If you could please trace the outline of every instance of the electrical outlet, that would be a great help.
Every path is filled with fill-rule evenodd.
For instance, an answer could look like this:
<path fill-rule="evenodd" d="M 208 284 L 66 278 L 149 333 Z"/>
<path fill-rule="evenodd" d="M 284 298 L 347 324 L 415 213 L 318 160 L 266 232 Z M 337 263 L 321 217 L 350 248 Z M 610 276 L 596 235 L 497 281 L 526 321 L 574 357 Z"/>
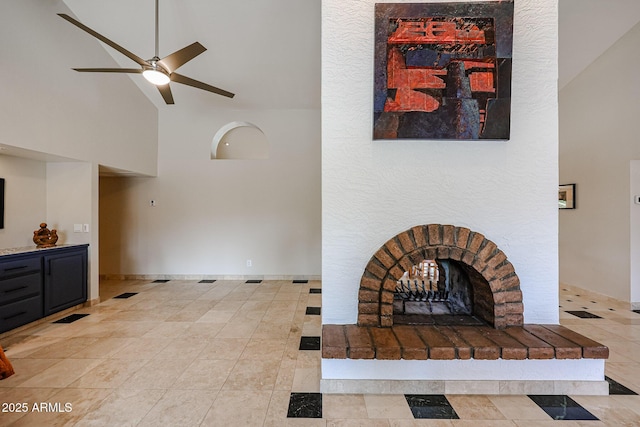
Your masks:
<path fill-rule="evenodd" d="M 635 194 L 634 199 L 635 204 L 639 204 L 640 206 L 640 195 L 636 195 Z"/>
<path fill-rule="evenodd" d="M 155 207 L 156 205 L 156 201 L 152 199 L 153 200 L 150 200 L 149 204 L 151 207 Z"/>
<path fill-rule="evenodd" d="M 246 266 L 248 267 L 252 267 L 252 260 L 248 259 L 246 262 Z"/>
<path fill-rule="evenodd" d="M 89 231 L 89 224 L 83 224 L 82 227 L 82 231 L 86 233 L 90 232 Z"/>

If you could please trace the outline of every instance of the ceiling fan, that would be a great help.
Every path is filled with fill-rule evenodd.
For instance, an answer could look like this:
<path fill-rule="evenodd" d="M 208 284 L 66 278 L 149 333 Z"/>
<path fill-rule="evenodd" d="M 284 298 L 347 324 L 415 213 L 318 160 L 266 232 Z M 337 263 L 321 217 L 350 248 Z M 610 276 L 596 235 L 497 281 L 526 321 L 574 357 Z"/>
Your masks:
<path fill-rule="evenodd" d="M 235 94 L 182 75 L 175 72 L 178 68 L 205 51 L 207 49 L 199 43 L 195 42 L 163 58 L 159 58 L 158 25 L 158 0 L 155 1 L 155 56 L 147 61 L 143 59 L 76 20 L 65 14 L 57 14 L 61 17 L 139 64 L 141 68 L 72 68 L 77 72 L 86 72 L 129 73 L 141 74 L 150 82 L 157 87 L 166 104 L 174 104 L 169 82 L 180 83 L 221 95 L 226 97 L 233 98 Z"/>

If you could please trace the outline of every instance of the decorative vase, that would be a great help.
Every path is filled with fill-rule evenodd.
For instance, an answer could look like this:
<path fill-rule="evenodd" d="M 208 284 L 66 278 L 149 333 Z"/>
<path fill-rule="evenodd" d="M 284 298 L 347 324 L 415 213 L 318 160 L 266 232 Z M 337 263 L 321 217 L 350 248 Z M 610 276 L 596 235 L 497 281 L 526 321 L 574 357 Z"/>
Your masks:
<path fill-rule="evenodd" d="M 47 223 L 40 223 L 40 229 L 34 231 L 33 241 L 37 246 L 38 248 L 42 248 L 51 247 L 55 246 L 58 239 L 57 230 L 54 229 L 52 230 L 47 229 Z"/>

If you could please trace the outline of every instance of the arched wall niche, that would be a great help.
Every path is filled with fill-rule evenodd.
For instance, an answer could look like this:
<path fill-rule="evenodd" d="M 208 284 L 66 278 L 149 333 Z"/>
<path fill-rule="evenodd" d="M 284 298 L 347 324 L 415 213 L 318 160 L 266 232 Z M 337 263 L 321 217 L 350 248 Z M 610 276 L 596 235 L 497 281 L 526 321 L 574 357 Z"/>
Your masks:
<path fill-rule="evenodd" d="M 216 133 L 213 139 L 211 149 L 211 159 L 267 159 L 269 156 L 269 144 L 263 131 L 257 126 L 249 122 L 235 121 L 227 124 L 220 128 Z"/>

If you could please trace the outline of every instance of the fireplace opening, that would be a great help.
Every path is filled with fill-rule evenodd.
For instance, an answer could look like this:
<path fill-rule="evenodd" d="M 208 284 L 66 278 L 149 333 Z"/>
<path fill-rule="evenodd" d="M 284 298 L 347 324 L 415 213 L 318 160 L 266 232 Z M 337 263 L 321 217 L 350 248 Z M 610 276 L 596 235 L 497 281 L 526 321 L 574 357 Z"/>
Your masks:
<path fill-rule="evenodd" d="M 362 276 L 358 296 L 358 325 L 388 327 L 398 324 L 414 324 L 487 325 L 498 329 L 523 325 L 523 303 L 519 279 L 513 266 L 504 252 L 482 234 L 463 227 L 451 225 L 429 224 L 416 226 L 393 237 L 375 252 L 366 266 Z"/>
<path fill-rule="evenodd" d="M 482 318 L 475 315 L 474 310 L 474 289 L 472 282 L 473 272 L 460 263 L 449 259 L 436 259 L 432 260 L 424 260 L 415 265 L 398 280 L 393 299 L 393 323 L 411 325 L 415 324 L 460 325 L 486 325 Z"/>

